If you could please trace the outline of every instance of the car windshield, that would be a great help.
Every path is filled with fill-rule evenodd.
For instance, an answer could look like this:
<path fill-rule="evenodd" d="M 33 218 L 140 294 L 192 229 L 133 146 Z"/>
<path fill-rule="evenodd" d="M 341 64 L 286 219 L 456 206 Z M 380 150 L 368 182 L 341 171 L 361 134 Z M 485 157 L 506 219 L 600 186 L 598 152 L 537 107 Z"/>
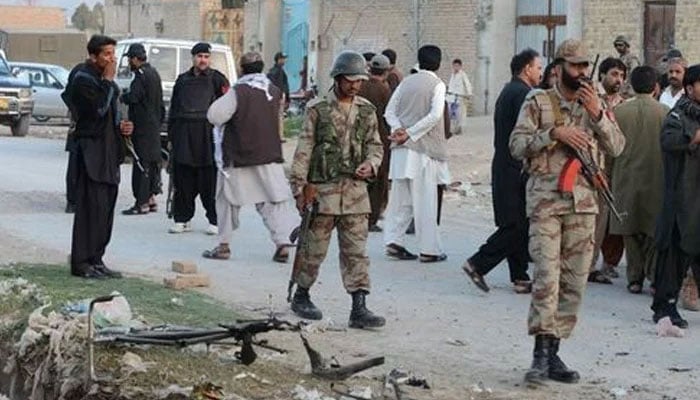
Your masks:
<path fill-rule="evenodd" d="M 6 62 L 1 56 L 0 59 L 0 75 L 10 75 L 10 71 L 9 67 Z"/>
<path fill-rule="evenodd" d="M 53 68 L 49 68 L 49 71 L 56 77 L 59 82 L 65 86 L 67 84 L 69 73 L 69 71 L 64 68 L 58 67 L 51 67 Z"/>

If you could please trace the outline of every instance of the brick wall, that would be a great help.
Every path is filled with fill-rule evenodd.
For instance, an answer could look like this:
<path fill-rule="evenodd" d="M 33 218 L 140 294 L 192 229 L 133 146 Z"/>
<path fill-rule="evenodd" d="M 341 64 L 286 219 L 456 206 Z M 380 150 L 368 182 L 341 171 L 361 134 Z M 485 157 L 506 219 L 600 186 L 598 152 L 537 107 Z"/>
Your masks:
<path fill-rule="evenodd" d="M 619 56 L 612 45 L 616 36 L 621 35 L 627 36 L 631 42 L 631 51 L 636 54 L 643 63 L 644 5 L 644 0 L 584 0 L 583 5 L 583 40 L 592 58 L 599 53 L 601 60 L 608 56 Z"/>
<path fill-rule="evenodd" d="M 700 48 L 698 45 L 698 39 L 700 39 L 700 24 L 698 24 L 698 15 L 700 15 L 700 2 L 697 0 L 678 0 L 676 3 L 676 22 L 675 37 L 676 45 L 682 52 L 685 58 L 692 64 L 700 63 Z"/>
<path fill-rule="evenodd" d="M 317 78 L 323 91 L 331 85 L 328 76 L 334 56 L 343 50 L 350 49 L 362 52 L 368 51 L 379 52 L 386 48 L 392 48 L 398 53 L 397 64 L 406 74 L 416 61 L 417 46 L 434 43 L 443 49 L 443 64 L 438 74 L 447 81 L 450 75 L 450 61 L 454 58 L 461 58 L 465 64 L 468 71 L 473 70 L 476 64 L 477 39 L 474 25 L 476 5 L 476 0 L 458 0 L 420 1 L 419 14 L 419 40 L 416 44 L 416 27 L 412 0 L 384 0 L 380 2 L 363 0 L 324 1 L 320 8 L 318 24 L 319 39 L 317 69 Z"/>
<path fill-rule="evenodd" d="M 63 8 L 51 7 L 6 6 L 2 5 L 0 8 L 0 29 L 39 29 L 43 30 L 60 29 L 64 29 L 66 26 L 65 14 Z"/>

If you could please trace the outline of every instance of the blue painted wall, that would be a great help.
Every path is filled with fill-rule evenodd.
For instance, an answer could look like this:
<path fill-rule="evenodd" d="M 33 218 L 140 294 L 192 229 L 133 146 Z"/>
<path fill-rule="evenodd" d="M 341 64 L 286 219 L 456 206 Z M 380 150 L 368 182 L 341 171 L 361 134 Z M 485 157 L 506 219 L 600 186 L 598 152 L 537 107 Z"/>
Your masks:
<path fill-rule="evenodd" d="M 309 32 L 309 0 L 283 0 L 283 7 L 282 25 L 281 35 L 282 51 L 286 53 L 289 57 L 286 63 L 285 69 L 288 75 L 290 92 L 294 92 L 300 89 L 301 83 L 301 78 L 299 73 L 302 69 L 303 57 L 307 55 L 308 50 Z"/>

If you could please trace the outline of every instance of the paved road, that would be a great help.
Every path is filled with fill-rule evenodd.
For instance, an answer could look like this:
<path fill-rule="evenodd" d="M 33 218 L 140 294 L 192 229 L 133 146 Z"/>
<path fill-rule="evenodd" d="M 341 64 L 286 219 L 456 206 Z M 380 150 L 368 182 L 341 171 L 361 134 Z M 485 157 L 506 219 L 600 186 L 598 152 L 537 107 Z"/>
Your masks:
<path fill-rule="evenodd" d="M 526 392 L 519 388 L 522 375 L 530 360 L 531 340 L 525 334 L 525 318 L 530 298 L 511 293 L 506 268 L 497 268 L 488 278 L 494 290 L 485 296 L 468 283 L 459 266 L 467 254 L 473 252 L 491 231 L 490 206 L 479 194 L 467 198 L 451 195 L 446 204 L 443 237 L 449 261 L 438 265 L 393 262 L 383 256 L 381 234 L 371 234 L 368 247 L 372 265 L 373 294 L 369 297 L 369 307 L 387 316 L 388 326 L 380 332 L 331 332 L 320 335 L 320 348 L 347 359 L 360 354 L 386 354 L 388 367 L 402 366 L 428 376 L 436 385 L 436 398 L 464 398 L 456 394 L 468 392 L 472 384 L 482 382 L 507 398 L 608 398 L 611 388 L 637 389 L 629 399 L 661 399 L 663 394 L 683 399 L 694 398 L 698 384 L 700 350 L 696 338 L 700 321 L 699 313 L 687 313 L 691 328 L 684 339 L 656 338 L 650 316 L 648 295 L 630 296 L 624 289 L 624 279 L 618 279 L 613 286 L 589 286 L 576 336 L 563 344 L 563 357 L 583 374 L 584 384 L 574 387 L 554 386 L 543 392 Z M 287 312 L 286 295 L 289 267 L 271 262 L 273 247 L 255 211 L 249 208 L 242 212 L 242 227 L 232 240 L 233 259 L 227 262 L 204 260 L 198 255 L 217 241 L 203 233 L 206 223 L 201 208 L 197 212 L 192 233 L 176 235 L 165 233 L 170 223 L 161 212 L 144 216 L 117 216 L 106 261 L 118 270 L 160 279 L 167 274 L 172 259 L 192 259 L 211 277 L 213 285 L 207 292 L 228 303 L 249 309 L 267 307 L 269 294 L 276 310 Z M 0 230 L 5 237 L 23 241 L 31 251 L 46 251 L 54 261 L 64 261 L 70 245 L 71 216 L 62 213 L 66 154 L 61 140 L 4 137 L 0 130 Z M 351 299 L 341 290 L 336 245 L 334 239 L 319 280 L 311 295 L 327 316 L 341 326 L 345 326 Z M 452 141 L 460 165 L 468 165 L 475 146 L 489 147 L 488 123 L 483 121 L 483 129 Z M 123 177 L 116 210 L 128 208 L 132 202 L 129 185 L 130 165 L 122 166 Z M 16 250 L 0 255 L 0 263 L 23 258 Z M 691 372 L 669 372 L 670 367 L 693 368 Z M 463 340 L 467 346 L 449 345 L 449 339 Z"/>

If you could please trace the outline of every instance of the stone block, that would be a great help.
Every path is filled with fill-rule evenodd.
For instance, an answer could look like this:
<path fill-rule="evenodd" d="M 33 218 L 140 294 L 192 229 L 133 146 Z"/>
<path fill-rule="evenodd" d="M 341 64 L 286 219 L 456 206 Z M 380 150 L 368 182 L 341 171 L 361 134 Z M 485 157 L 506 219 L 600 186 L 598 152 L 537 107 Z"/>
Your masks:
<path fill-rule="evenodd" d="M 174 277 L 164 278 L 164 285 L 171 289 L 179 290 L 198 287 L 210 287 L 210 280 L 207 274 L 178 274 Z"/>
<path fill-rule="evenodd" d="M 192 261 L 172 261 L 172 271 L 181 274 L 197 274 L 197 264 Z"/>

